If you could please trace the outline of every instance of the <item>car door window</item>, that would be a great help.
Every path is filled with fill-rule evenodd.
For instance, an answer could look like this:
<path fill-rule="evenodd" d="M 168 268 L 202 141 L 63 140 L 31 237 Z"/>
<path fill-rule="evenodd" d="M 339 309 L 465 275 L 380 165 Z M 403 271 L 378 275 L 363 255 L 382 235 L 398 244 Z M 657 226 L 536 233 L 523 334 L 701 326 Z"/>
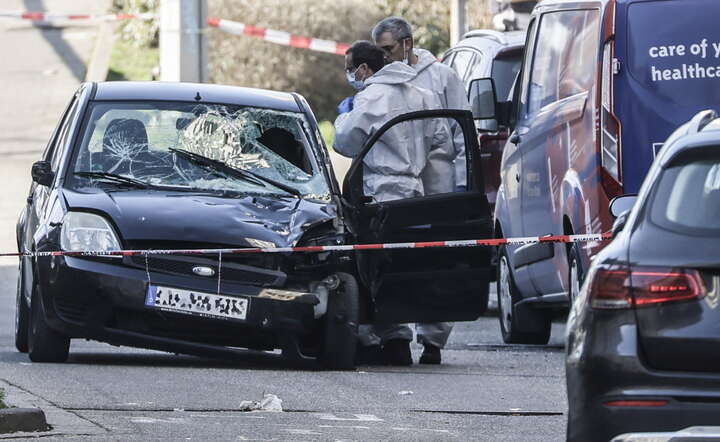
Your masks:
<path fill-rule="evenodd" d="M 521 86 L 516 92 L 520 97 L 518 109 L 513 109 L 518 112 L 514 114 L 518 120 L 527 112 L 528 92 L 528 88 L 527 86 L 529 81 L 531 68 L 533 64 L 532 62 L 535 52 L 536 30 L 537 18 L 531 22 L 531 23 L 528 29 L 528 34 L 523 62 L 521 70 Z"/>
<path fill-rule="evenodd" d="M 51 137 L 44 151 L 42 156 L 43 160 L 47 161 L 51 161 L 54 150 L 63 128 L 65 127 L 65 123 L 71 111 L 75 104 L 76 100 L 76 96 L 73 96 L 63 112 L 60 120 L 55 128 Z"/>
<path fill-rule="evenodd" d="M 592 72 L 594 65 L 586 55 L 590 51 L 594 51 L 597 44 L 598 13 L 594 10 L 573 10 L 547 13 L 542 16 L 538 36 L 530 79 L 528 112 L 532 114 L 544 107 L 557 101 L 587 90 L 592 85 L 593 77 Z"/>
<path fill-rule="evenodd" d="M 63 125 L 59 134 L 53 150 L 49 159 L 51 163 L 51 168 L 53 172 L 57 172 L 62 157 L 72 133 L 70 129 L 77 113 L 78 107 L 78 102 L 76 99 L 71 106 L 67 114 L 64 119 Z"/>
<path fill-rule="evenodd" d="M 407 199 L 439 194 L 450 193 L 468 187 L 468 167 L 469 161 L 465 133 L 458 121 L 452 118 L 416 118 L 398 122 L 381 131 L 377 131 L 378 136 L 370 143 L 369 150 L 362 155 L 363 169 L 356 174 L 362 176 L 362 196 L 364 200 L 378 202 Z"/>
<path fill-rule="evenodd" d="M 467 50 L 463 50 L 457 52 L 452 62 L 451 66 L 458 74 L 461 79 L 464 79 L 467 73 L 468 68 L 473 61 L 475 54 L 471 51 Z"/>

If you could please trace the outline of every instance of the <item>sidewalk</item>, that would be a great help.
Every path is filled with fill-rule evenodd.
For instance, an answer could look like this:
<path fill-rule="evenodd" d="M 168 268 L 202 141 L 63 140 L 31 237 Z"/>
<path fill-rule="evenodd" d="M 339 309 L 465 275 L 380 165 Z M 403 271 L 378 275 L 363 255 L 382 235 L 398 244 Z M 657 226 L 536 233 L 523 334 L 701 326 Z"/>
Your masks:
<path fill-rule="evenodd" d="M 15 235 L 15 223 L 25 201 L 30 184 L 30 168 L 33 162 L 39 160 L 52 132 L 73 92 L 84 79 L 86 66 L 94 47 L 98 24 L 75 24 L 71 27 L 59 28 L 40 28 L 28 21 L 0 18 L 0 81 L 0 155 L 4 158 L 0 165 L 0 175 L 3 179 L 0 189 L 0 251 L 12 251 L 16 250 Z M 4 0 L 2 6 L 3 10 L 45 10 L 53 12 L 104 13 L 110 8 L 111 0 Z M 17 259 L 0 259 L 0 264 L 15 264 Z"/>

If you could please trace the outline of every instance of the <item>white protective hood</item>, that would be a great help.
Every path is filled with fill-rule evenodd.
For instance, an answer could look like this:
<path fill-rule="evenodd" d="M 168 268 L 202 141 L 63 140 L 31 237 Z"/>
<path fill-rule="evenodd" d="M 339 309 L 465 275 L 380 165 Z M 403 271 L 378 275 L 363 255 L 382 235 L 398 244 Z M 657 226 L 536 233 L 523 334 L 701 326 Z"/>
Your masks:
<path fill-rule="evenodd" d="M 378 201 L 408 198 L 426 194 L 421 175 L 426 167 L 431 151 L 442 145 L 450 146 L 450 129 L 442 120 L 416 120 L 396 125 L 384 134 L 364 159 L 364 193 Z M 336 133 L 334 147 L 339 154 L 352 158 L 356 157 L 370 137 L 387 122 L 396 116 L 415 111 L 439 108 L 437 95 L 413 85 L 417 72 L 407 65 L 397 62 L 388 65 L 366 80 L 366 88 L 355 96 L 353 111 L 339 115 L 335 122 Z"/>

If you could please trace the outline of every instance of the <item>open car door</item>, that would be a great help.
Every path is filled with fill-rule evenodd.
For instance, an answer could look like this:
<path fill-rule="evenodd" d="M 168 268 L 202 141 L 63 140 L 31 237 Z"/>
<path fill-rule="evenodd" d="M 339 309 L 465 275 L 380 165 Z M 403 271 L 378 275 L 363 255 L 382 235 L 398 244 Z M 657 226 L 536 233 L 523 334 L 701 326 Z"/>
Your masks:
<path fill-rule="evenodd" d="M 351 229 L 360 244 L 377 243 L 402 243 L 491 238 L 493 226 L 488 203 L 484 190 L 484 181 L 472 112 L 460 110 L 426 110 L 398 116 L 381 127 L 367 142 L 346 175 L 343 192 L 346 201 Z M 373 311 L 370 320 L 382 323 L 458 321 L 472 321 L 479 317 L 487 304 L 491 251 L 488 247 L 464 248 L 388 249 L 376 251 L 358 251 L 356 256 L 358 272 L 363 283 L 369 290 L 373 301 Z M 363 192 L 364 160 L 387 131 L 404 124 L 425 123 L 435 120 L 454 128 L 456 143 L 464 139 L 467 162 L 467 190 L 379 202 Z M 454 181 L 452 174 L 446 179 Z"/>

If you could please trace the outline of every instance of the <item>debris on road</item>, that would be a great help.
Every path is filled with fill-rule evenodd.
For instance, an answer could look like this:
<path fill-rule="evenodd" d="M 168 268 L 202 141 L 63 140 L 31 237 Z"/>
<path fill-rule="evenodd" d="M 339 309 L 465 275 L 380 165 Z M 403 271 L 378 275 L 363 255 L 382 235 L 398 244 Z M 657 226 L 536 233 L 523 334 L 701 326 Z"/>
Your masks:
<path fill-rule="evenodd" d="M 412 391 L 401 391 L 397 394 L 400 395 L 412 395 L 415 393 Z"/>
<path fill-rule="evenodd" d="M 263 399 L 260 401 L 242 401 L 239 406 L 240 411 L 258 411 L 279 412 L 283 412 L 282 405 L 282 400 L 273 394 L 265 394 Z"/>

